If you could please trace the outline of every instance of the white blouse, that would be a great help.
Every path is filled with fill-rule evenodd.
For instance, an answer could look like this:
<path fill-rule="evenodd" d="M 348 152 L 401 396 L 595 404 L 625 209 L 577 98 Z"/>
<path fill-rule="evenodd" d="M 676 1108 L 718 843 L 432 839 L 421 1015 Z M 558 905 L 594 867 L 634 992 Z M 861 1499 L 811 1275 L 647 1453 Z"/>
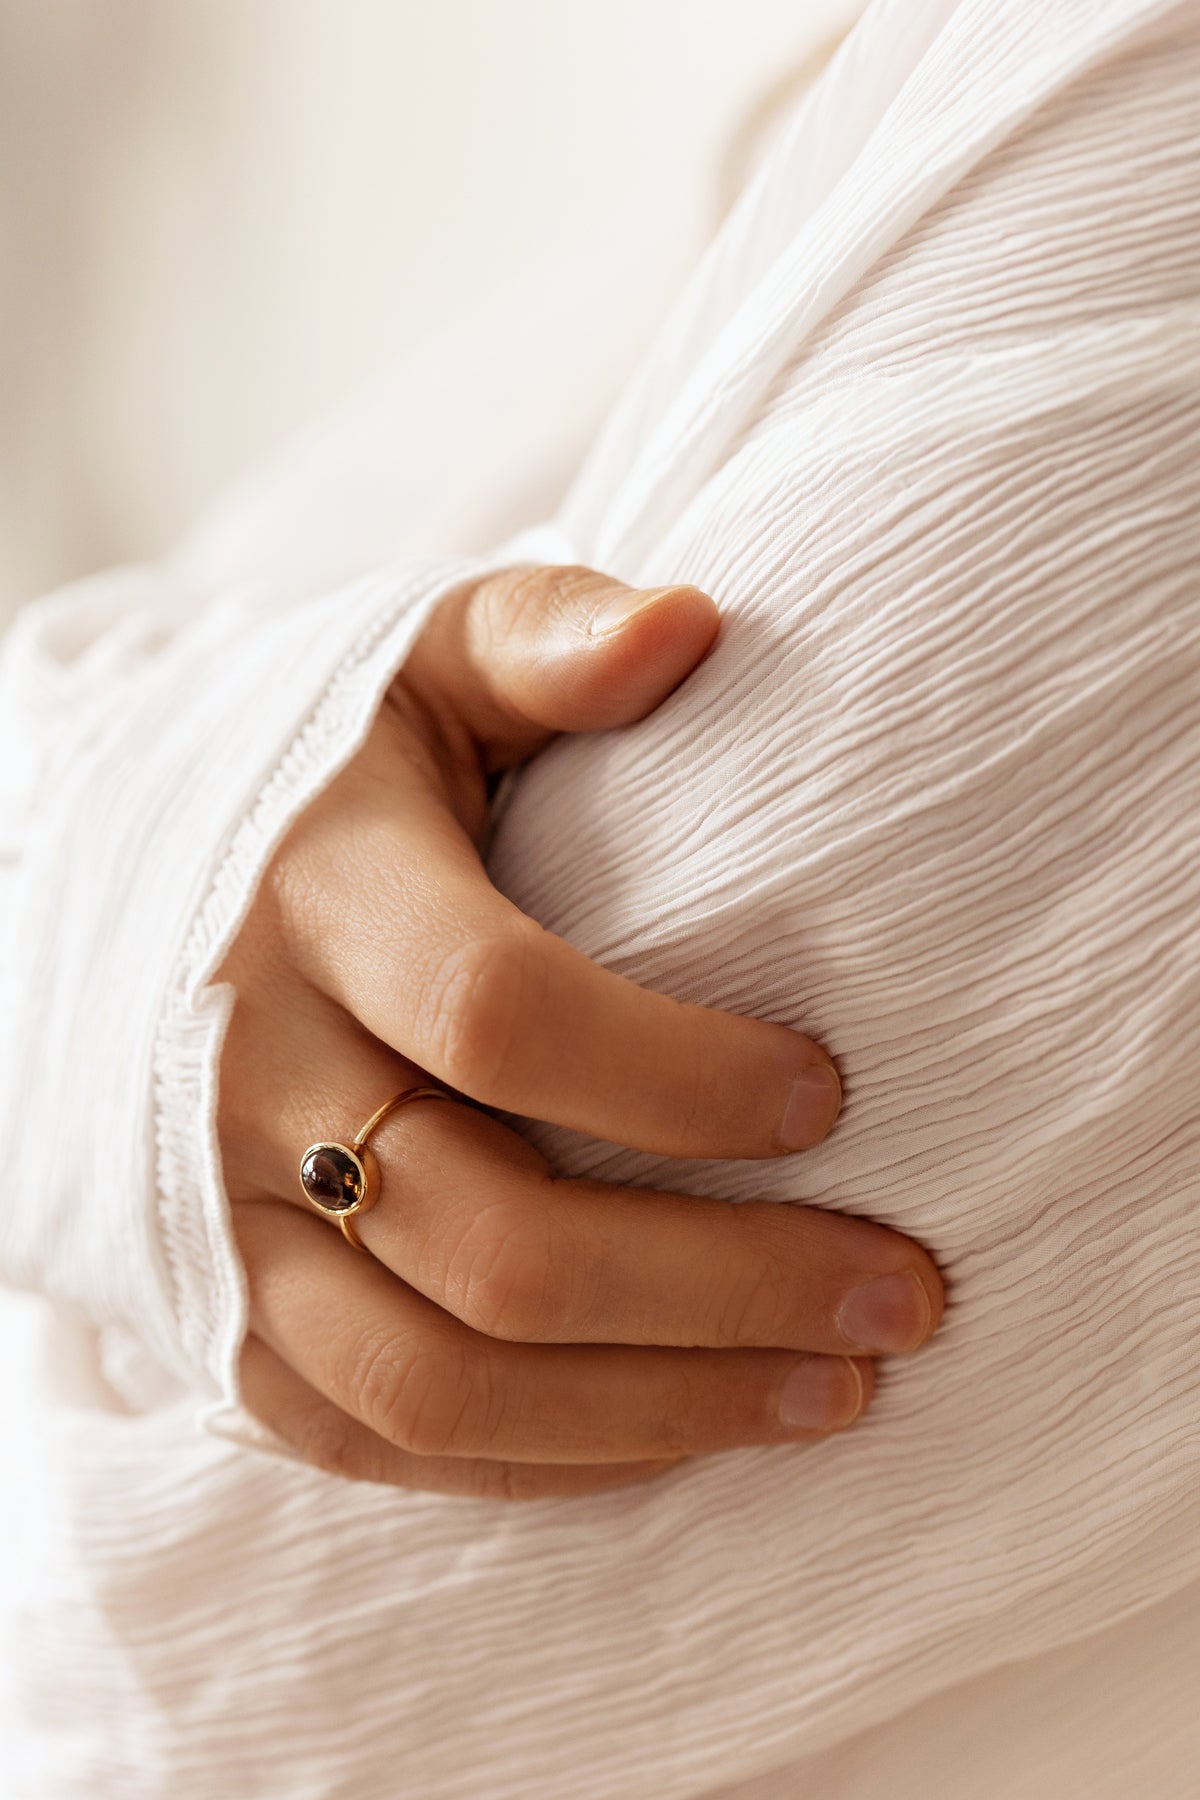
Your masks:
<path fill-rule="evenodd" d="M 396 1800 L 685 1800 L 702 1794 L 868 1796 L 1190 1795 L 1195 1789 L 1200 1487 L 1200 933 L 1200 609 L 1200 182 L 1196 146 L 1200 5 L 1174 0 L 875 0 L 724 226 L 552 519 L 476 561 L 417 558 L 385 527 L 389 432 L 422 433 L 421 417 L 374 416 L 352 452 L 375 477 L 375 531 L 349 528 L 319 449 L 225 513 L 163 567 L 118 571 L 30 607 L 9 636 L 0 676 L 1 1108 L 12 1186 L 0 1227 L 0 1269 L 53 1303 L 16 1476 L 30 1531 L 8 1617 L 8 1794 Z M 929 1349 L 887 1369 L 869 1419 L 836 1442 L 702 1458 L 639 1490 L 515 1507 L 345 1483 L 301 1465 L 240 1407 L 237 1368 L 247 1303 L 213 1132 L 218 1059 L 232 995 L 211 979 L 286 826 L 351 754 L 431 606 L 468 571 L 522 557 L 591 563 L 636 584 L 688 579 L 717 596 L 726 618 L 718 650 L 664 707 L 631 731 L 559 742 L 508 785 L 497 813 L 492 874 L 521 907 L 622 973 L 683 998 L 801 1025 L 831 1046 L 847 1078 L 848 1108 L 828 1145 L 780 1164 L 674 1163 L 528 1124 L 561 1171 L 860 1211 L 919 1237 L 948 1274 L 951 1310 Z M 1120 1621 L 1155 1604 L 1168 1624 L 1122 1654 Z"/>

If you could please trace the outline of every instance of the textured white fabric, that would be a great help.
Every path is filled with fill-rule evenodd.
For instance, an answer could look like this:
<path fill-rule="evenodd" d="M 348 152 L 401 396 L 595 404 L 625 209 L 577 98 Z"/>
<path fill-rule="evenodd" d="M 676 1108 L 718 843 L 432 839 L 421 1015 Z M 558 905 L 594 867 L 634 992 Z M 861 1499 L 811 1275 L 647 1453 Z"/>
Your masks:
<path fill-rule="evenodd" d="M 886 1219 L 926 1241 L 950 1275 L 952 1310 L 932 1347 L 891 1371 L 864 1427 L 814 1452 L 760 1451 L 704 1460 L 640 1492 L 517 1509 L 344 1486 L 278 1456 L 236 1400 L 245 1297 L 211 1135 L 215 1070 L 228 997 L 208 981 L 279 832 L 359 742 L 380 690 L 433 601 L 471 565 L 397 566 L 332 594 L 262 575 L 240 584 L 217 550 L 71 592 L 30 613 L 5 658 L 5 1131 L 18 1168 L 38 1177 L 4 1212 L 3 1268 L 60 1304 L 54 1379 L 71 1389 L 66 1318 L 100 1325 L 112 1411 L 65 1409 L 42 1423 L 51 1579 L 35 1557 L 22 1610 L 23 1794 L 315 1795 L 683 1800 L 794 1763 L 797 1784 L 853 1736 L 1019 1658 L 1046 1657 L 1200 1578 L 1200 1332 L 1196 766 L 1200 748 L 1200 627 L 1195 594 L 1200 486 L 1200 193 L 1194 135 L 1200 12 L 1162 0 L 886 0 L 872 7 L 719 238 L 553 523 L 498 552 L 586 560 L 633 581 L 692 579 L 719 597 L 727 620 L 715 656 L 642 727 L 553 747 L 505 795 L 492 870 L 520 905 L 613 966 L 673 993 L 806 1026 L 839 1055 L 850 1103 L 831 1143 L 786 1165 L 675 1164 L 535 1128 L 559 1167 L 725 1195 L 805 1199 Z M 819 1794 L 911 1793 L 882 1726 L 874 1749 Z M 1012 1758 L 953 1790 L 999 1800 L 1032 1790 L 1016 1725 Z M 1054 1794 L 1086 1792 L 1097 1744 L 1075 1762 L 1060 1744 Z M 1120 1769 L 1125 1710 L 1095 1715 L 1107 1769 Z M 72 1131 L 54 1123 L 65 1085 Z"/>
<path fill-rule="evenodd" d="M 937 1800 L 1130 1800 L 1194 1800 L 1200 1763 L 1200 1589 L 1195 1584 L 1107 1630 L 1042 1655 L 1007 1665 L 942 1691 L 907 1712 L 839 1743 L 824 1753 L 726 1790 L 705 1800 L 894 1800 L 897 1794 Z"/>

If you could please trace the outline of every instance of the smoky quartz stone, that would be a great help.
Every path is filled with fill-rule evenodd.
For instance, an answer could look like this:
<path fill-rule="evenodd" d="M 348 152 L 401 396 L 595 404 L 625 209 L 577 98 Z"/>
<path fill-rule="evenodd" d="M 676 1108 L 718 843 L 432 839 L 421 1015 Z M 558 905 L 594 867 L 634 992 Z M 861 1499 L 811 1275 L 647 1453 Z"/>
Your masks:
<path fill-rule="evenodd" d="M 316 1205 L 326 1212 L 344 1213 L 358 1205 L 366 1195 L 366 1174 L 357 1157 L 343 1146 L 325 1143 L 313 1146 L 305 1155 L 301 1165 L 300 1178 L 305 1194 Z"/>

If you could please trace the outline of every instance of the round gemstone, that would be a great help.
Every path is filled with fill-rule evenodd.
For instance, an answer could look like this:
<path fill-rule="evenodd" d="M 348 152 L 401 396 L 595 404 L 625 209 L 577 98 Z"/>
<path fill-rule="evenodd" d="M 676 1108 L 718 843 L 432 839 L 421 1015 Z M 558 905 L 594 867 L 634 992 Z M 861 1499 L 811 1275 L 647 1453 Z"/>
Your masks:
<path fill-rule="evenodd" d="M 301 1183 L 308 1198 L 325 1211 L 347 1212 L 361 1201 L 366 1191 L 365 1173 L 359 1160 L 343 1146 L 328 1144 L 312 1146 L 305 1154 L 300 1169 Z"/>

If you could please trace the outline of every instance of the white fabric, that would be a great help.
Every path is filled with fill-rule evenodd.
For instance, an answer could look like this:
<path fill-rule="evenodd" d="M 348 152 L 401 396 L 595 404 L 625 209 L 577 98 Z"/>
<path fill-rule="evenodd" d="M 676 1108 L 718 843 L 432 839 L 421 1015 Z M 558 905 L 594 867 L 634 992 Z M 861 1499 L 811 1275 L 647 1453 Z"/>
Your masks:
<path fill-rule="evenodd" d="M 795 119 L 688 290 L 554 522 L 497 552 L 588 560 L 632 581 L 693 579 L 723 602 L 718 652 L 657 715 L 630 732 L 557 745 L 507 791 L 492 870 L 522 906 L 616 968 L 679 995 L 804 1025 L 832 1046 L 847 1077 L 849 1107 L 830 1144 L 785 1165 L 670 1164 L 536 1127 L 558 1167 L 727 1195 L 806 1199 L 892 1221 L 927 1242 L 950 1276 L 952 1308 L 933 1346 L 891 1370 L 866 1424 L 816 1452 L 756 1451 L 700 1461 L 641 1491 L 516 1509 L 340 1484 L 284 1458 L 238 1406 L 236 1362 L 246 1303 L 211 1131 L 216 1068 L 229 996 L 209 981 L 280 831 L 360 741 L 379 693 L 435 599 L 475 564 L 424 565 L 365 570 L 325 532 L 319 591 L 297 569 L 275 578 L 244 512 L 164 570 L 118 575 L 47 601 L 13 634 L 4 665 L 5 1134 L 22 1185 L 4 1212 L 3 1268 L 57 1302 L 44 1412 L 29 1451 L 45 1527 L 16 1611 L 19 1794 L 498 1797 L 675 1800 L 762 1777 L 839 1800 L 930 1791 L 894 1761 L 904 1720 L 951 1690 L 1025 1657 L 1069 1683 L 1061 1651 L 1198 1579 L 1200 1157 L 1194 1096 L 1200 1024 L 1195 764 L 1200 753 L 1200 628 L 1194 592 L 1200 494 L 1200 192 L 1193 135 L 1200 12 L 1166 0 L 880 0 Z M 1091 1713 L 1088 1746 L 1056 1745 L 1054 1794 L 1083 1796 L 1097 1766 L 1138 1776 L 1130 1705 Z M 981 1771 L 963 1743 L 955 1796 L 1030 1794 L 1047 1738 L 1010 1719 L 1011 1684 L 996 1676 L 1012 1753 Z M 1127 1670 L 1166 1683 L 1180 1750 L 1155 1793 L 1185 1795 L 1196 1744 L 1182 1662 Z M 96 1326 L 109 1390 L 87 1361 Z"/>
<path fill-rule="evenodd" d="M 1083 1800 L 1194 1800 L 1200 1763 L 1200 1726 L 1195 1699 L 1200 1690 L 1200 1588 L 1193 1585 L 1115 1626 L 1047 1653 L 994 1669 L 938 1693 L 906 1712 L 840 1742 L 826 1752 L 709 1797 L 705 1800 L 894 1800 L 897 1794 L 935 1800 Z"/>

